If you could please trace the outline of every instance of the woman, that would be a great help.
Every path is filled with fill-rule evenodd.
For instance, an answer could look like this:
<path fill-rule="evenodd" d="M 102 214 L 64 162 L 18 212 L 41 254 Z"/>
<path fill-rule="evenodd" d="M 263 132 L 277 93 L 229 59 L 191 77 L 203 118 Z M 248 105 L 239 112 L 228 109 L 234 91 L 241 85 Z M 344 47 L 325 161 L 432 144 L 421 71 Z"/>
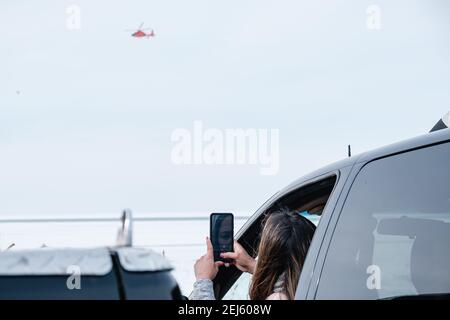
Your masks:
<path fill-rule="evenodd" d="M 241 271 L 253 274 L 250 290 L 250 299 L 255 300 L 289 300 L 294 299 L 297 286 L 305 258 L 315 230 L 314 224 L 297 213 L 286 210 L 281 210 L 267 216 L 262 233 L 258 251 L 258 256 L 257 260 L 251 257 L 240 244 L 235 241 L 234 246 L 234 252 L 222 253 L 220 257 L 233 260 L 233 264 Z M 194 268 L 196 280 L 191 298 L 193 300 L 214 300 L 213 282 L 219 267 L 228 265 L 221 261 L 214 262 L 213 249 L 210 239 L 206 237 L 207 247 L 207 253 L 196 261 Z"/>

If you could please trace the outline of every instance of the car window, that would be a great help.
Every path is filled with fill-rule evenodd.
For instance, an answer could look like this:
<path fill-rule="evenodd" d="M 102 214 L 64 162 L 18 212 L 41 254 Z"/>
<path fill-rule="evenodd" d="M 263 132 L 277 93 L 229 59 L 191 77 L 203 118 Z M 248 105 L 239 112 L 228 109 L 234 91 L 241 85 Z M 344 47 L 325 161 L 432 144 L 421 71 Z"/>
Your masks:
<path fill-rule="evenodd" d="M 446 293 L 450 292 L 450 253 L 448 249 L 450 245 L 450 144 L 446 143 L 389 157 L 372 162 L 363 167 L 352 186 L 333 235 L 320 280 L 316 298 L 371 299 L 416 295 Z"/>
<path fill-rule="evenodd" d="M 114 270 L 103 276 L 81 276 L 78 281 L 79 287 L 77 287 L 77 282 L 76 278 L 69 278 L 69 275 L 56 275 L 12 276 L 0 276 L 0 300 L 71 300 L 75 299 L 88 300 L 116 300 L 120 299 L 119 289 L 117 283 L 118 282 L 116 273 Z"/>
<path fill-rule="evenodd" d="M 318 225 L 325 207 L 331 194 L 337 180 L 337 176 L 333 174 L 323 179 L 306 185 L 300 186 L 296 189 L 282 196 L 274 201 L 253 223 L 239 240 L 240 244 L 245 244 L 247 249 L 253 256 L 257 256 L 257 250 L 262 229 L 262 221 L 265 215 L 270 215 L 271 213 L 281 209 L 288 209 L 296 212 L 312 222 L 316 226 Z M 249 289 L 251 281 L 251 276 L 245 273 L 241 273 L 236 269 L 240 274 L 230 272 L 220 285 L 222 285 L 221 290 L 218 297 L 227 300 L 233 300 L 238 299 L 242 300 L 249 299 Z"/>
<path fill-rule="evenodd" d="M 222 299 L 225 300 L 249 300 L 249 292 L 252 276 L 248 273 L 245 272 L 241 274 L 241 275 L 238 279 L 229 290 Z"/>

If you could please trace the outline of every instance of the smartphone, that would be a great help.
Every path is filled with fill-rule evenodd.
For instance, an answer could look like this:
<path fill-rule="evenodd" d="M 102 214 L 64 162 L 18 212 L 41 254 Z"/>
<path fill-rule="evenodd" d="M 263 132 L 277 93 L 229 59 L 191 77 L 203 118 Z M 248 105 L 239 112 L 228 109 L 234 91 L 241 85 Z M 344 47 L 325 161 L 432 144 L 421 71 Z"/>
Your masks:
<path fill-rule="evenodd" d="M 221 258 L 220 254 L 224 252 L 233 252 L 234 250 L 233 246 L 234 238 L 234 217 L 232 213 L 212 213 L 210 216 L 210 238 L 213 246 L 214 256 L 214 261 L 219 261 L 230 262 L 230 260 Z"/>

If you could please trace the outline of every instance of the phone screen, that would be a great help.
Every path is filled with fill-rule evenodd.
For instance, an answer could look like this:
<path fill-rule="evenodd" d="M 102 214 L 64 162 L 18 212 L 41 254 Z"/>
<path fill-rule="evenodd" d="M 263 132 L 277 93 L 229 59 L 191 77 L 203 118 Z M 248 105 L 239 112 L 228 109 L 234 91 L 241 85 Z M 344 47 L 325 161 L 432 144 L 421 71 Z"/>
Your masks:
<path fill-rule="evenodd" d="M 213 247 L 214 253 L 214 261 L 225 261 L 227 260 L 220 257 L 220 253 L 225 252 L 233 252 L 234 230 L 234 219 L 233 214 L 229 213 L 213 213 L 210 217 L 210 236 Z"/>

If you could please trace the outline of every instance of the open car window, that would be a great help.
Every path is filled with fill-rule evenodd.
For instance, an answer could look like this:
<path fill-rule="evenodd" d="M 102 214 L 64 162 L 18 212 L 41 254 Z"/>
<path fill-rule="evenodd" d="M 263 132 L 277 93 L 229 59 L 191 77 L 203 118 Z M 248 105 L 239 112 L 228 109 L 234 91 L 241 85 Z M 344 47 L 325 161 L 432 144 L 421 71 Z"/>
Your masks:
<path fill-rule="evenodd" d="M 223 300 L 248 300 L 249 298 L 249 291 L 251 283 L 252 277 L 252 275 L 244 272 L 239 277 L 234 283 L 231 287 L 226 293 L 222 299 Z"/>
<path fill-rule="evenodd" d="M 315 182 L 302 185 L 293 191 L 281 196 L 277 199 L 265 210 L 260 215 L 238 240 L 253 257 L 257 257 L 257 250 L 263 226 L 263 221 L 266 216 L 281 209 L 288 209 L 294 211 L 303 216 L 318 226 L 322 214 L 335 185 L 337 179 L 336 175 L 332 175 Z M 235 268 L 226 268 L 221 270 L 215 280 L 215 293 L 217 298 L 227 300 L 239 299 L 244 300 L 249 298 L 248 293 L 251 281 L 251 275 L 243 273 Z"/>

